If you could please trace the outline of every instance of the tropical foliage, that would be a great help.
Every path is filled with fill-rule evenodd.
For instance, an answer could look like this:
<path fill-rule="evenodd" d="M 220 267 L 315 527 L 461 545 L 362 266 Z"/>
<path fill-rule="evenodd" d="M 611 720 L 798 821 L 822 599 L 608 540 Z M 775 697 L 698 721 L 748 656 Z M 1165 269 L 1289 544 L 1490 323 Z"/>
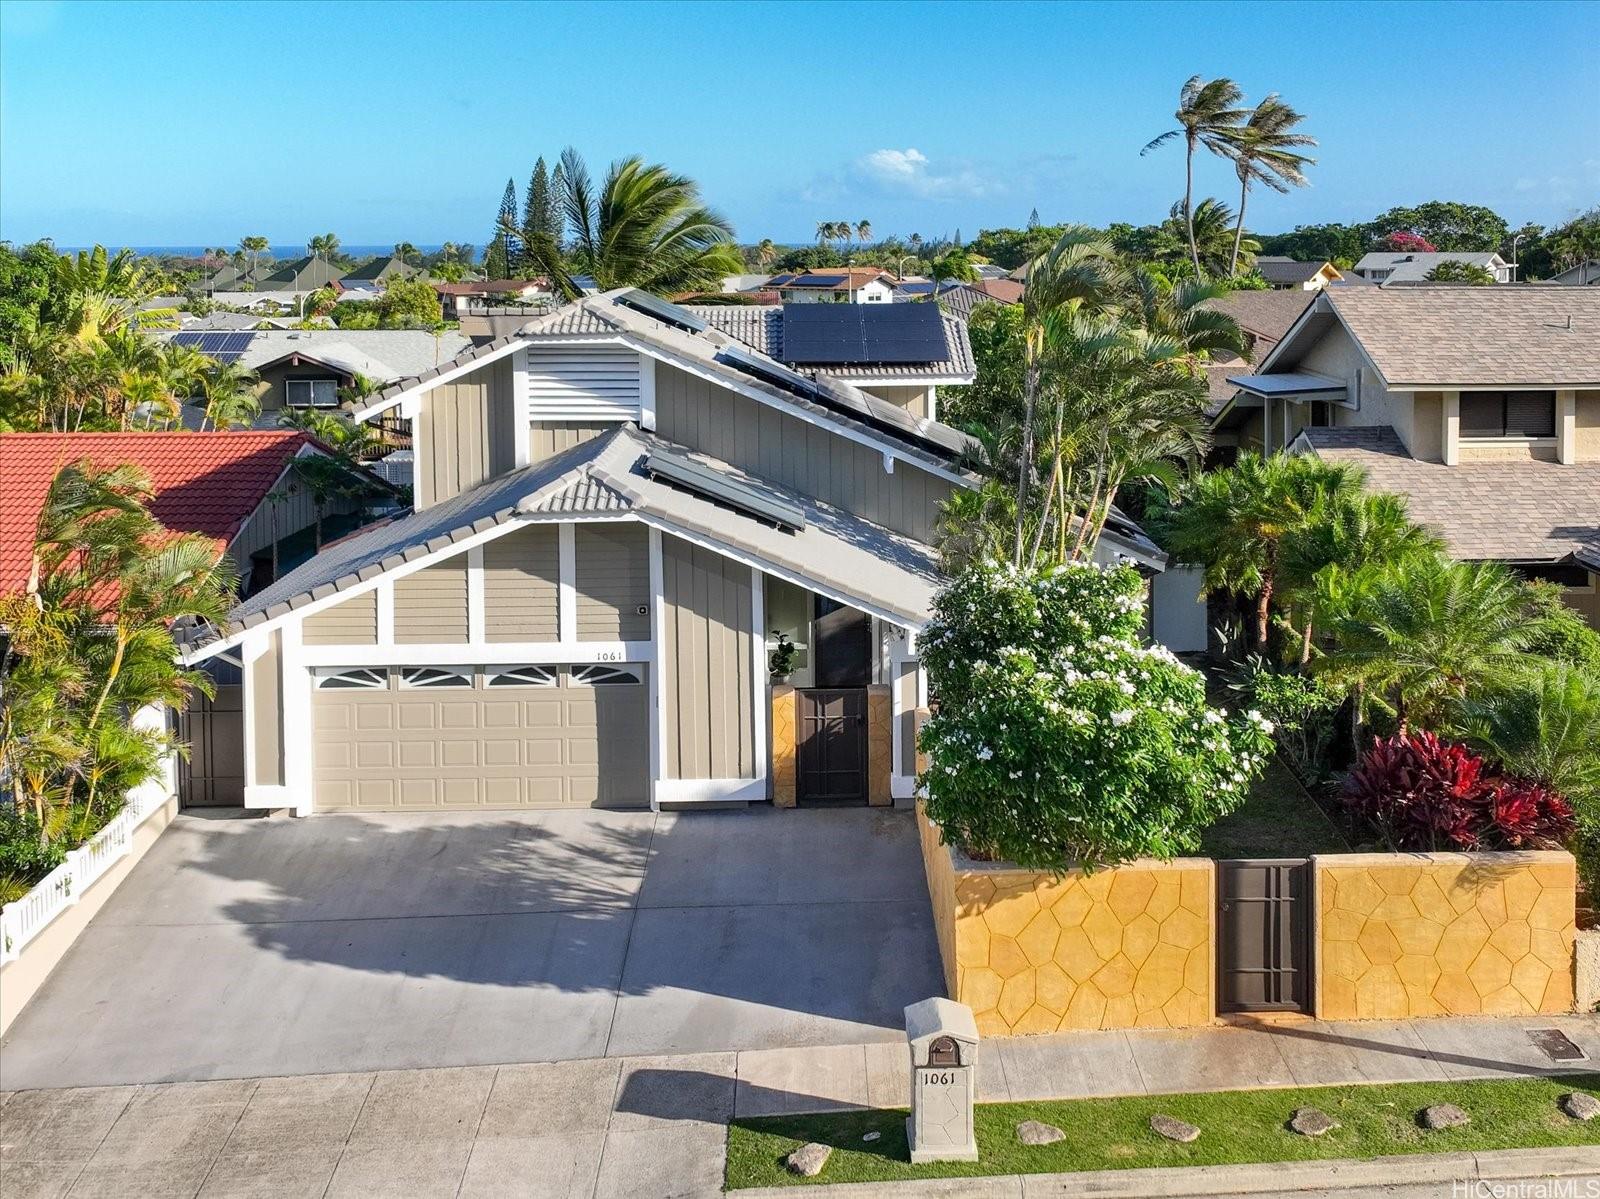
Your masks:
<path fill-rule="evenodd" d="M 955 578 L 936 600 L 934 618 L 922 638 L 922 658 L 939 707 L 923 728 L 920 744 L 930 763 L 924 776 L 928 813 L 949 839 L 971 851 L 1044 871 L 1113 864 L 1141 857 L 1170 858 L 1196 849 L 1200 832 L 1239 804 L 1270 748 L 1271 725 L 1256 712 L 1231 717 L 1207 706 L 1203 678 L 1163 649 L 1143 642 L 1144 585 L 1135 569 L 1069 564 L 1020 569 L 993 561 L 978 563 Z"/>
<path fill-rule="evenodd" d="M 97 468 L 85 461 L 63 467 L 53 481 L 38 522 L 27 586 L 0 599 L 0 622 L 9 634 L 0 643 L 0 778 L 4 778 L 4 816 L 0 826 L 0 897 L 11 899 L 116 813 L 128 789 L 154 777 L 160 755 L 171 747 L 163 727 L 136 720 L 136 714 L 154 704 L 182 710 L 193 690 L 210 693 L 207 677 L 176 665 L 173 625 L 195 620 L 220 620 L 231 602 L 231 569 L 219 560 L 219 547 L 207 537 L 166 531 L 147 511 L 153 492 L 148 479 L 135 467 Z"/>

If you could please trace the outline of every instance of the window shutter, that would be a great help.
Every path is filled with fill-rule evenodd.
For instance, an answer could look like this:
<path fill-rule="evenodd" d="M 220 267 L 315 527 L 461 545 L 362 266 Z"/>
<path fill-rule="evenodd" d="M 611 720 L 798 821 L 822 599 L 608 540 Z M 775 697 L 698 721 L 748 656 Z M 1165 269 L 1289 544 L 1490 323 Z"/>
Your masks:
<path fill-rule="evenodd" d="M 1555 436 L 1554 394 L 1547 392 L 1513 392 L 1506 395 L 1505 433 L 1509 436 L 1547 438 Z"/>
<path fill-rule="evenodd" d="M 1501 393 L 1484 393 L 1462 392 L 1460 396 L 1460 436 L 1465 437 L 1500 437 L 1503 432 L 1503 397 Z"/>

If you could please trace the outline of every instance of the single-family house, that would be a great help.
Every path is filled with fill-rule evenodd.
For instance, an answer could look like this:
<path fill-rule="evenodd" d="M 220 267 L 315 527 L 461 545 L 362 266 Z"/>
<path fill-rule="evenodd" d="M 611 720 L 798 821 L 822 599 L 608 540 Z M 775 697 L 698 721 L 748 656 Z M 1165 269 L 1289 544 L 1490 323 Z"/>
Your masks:
<path fill-rule="evenodd" d="M 550 299 L 553 295 L 549 279 L 541 278 L 531 279 L 471 280 L 456 282 L 435 281 L 433 286 L 440 299 L 444 320 L 457 320 L 468 314 L 498 307 L 524 305 Z"/>
<path fill-rule="evenodd" d="M 1341 272 L 1328 261 L 1300 261 L 1284 256 L 1258 256 L 1255 260 L 1255 269 L 1272 289 L 1318 290 L 1342 278 Z"/>
<path fill-rule="evenodd" d="M 413 278 L 427 273 L 396 256 L 390 255 L 374 258 L 353 268 L 342 276 L 339 281 L 341 291 L 348 289 L 361 290 L 381 290 L 381 286 L 396 278 Z"/>
<path fill-rule="evenodd" d="M 764 288 L 777 291 L 784 303 L 846 303 L 871 304 L 892 302 L 897 280 L 893 275 L 876 267 L 812 268 L 798 272 L 786 272 L 771 276 Z"/>
<path fill-rule="evenodd" d="M 1352 273 L 1371 282 L 1386 285 L 1426 283 L 1430 272 L 1442 263 L 1455 262 L 1481 267 L 1490 272 L 1496 283 L 1508 283 L 1514 281 L 1516 269 L 1494 252 L 1414 252 L 1373 251 L 1366 254 L 1352 267 Z"/>
<path fill-rule="evenodd" d="M 1321 291 L 1255 369 L 1229 378 L 1238 391 L 1217 417 L 1218 435 L 1252 448 L 1309 454 L 1362 467 L 1370 487 L 1407 496 L 1412 517 L 1436 529 L 1456 558 L 1506 561 L 1525 576 L 1559 583 L 1571 605 L 1600 628 L 1600 292 L 1587 288 L 1432 286 L 1424 288 L 1331 288 Z"/>
<path fill-rule="evenodd" d="M 254 290 L 258 292 L 288 292 L 303 293 L 334 285 L 344 278 L 345 272 L 337 266 L 318 256 L 308 256 L 282 265 L 255 280 Z"/>
<path fill-rule="evenodd" d="M 1542 281 L 1543 283 L 1570 286 L 1593 286 L 1600 285 L 1600 260 L 1591 259 L 1577 264 Z"/>
<path fill-rule="evenodd" d="M 231 652 L 244 664 L 246 805 L 306 812 L 611 806 L 688 808 L 748 803 L 887 803 L 913 793 L 915 713 L 927 696 L 916 644 L 941 578 L 934 538 L 941 502 L 978 482 L 965 466 L 966 436 L 864 389 L 850 372 L 866 347 L 835 349 L 832 369 L 797 370 L 714 323 L 712 311 L 749 320 L 750 309 L 688 309 L 624 288 L 571 303 L 382 391 L 354 415 L 400 413 L 413 424 L 416 467 L 413 514 L 345 540 L 239 605 L 213 637 L 190 645 L 190 661 Z M 1164 558 L 1134 526 L 1120 520 L 1095 549 L 1100 561 L 1127 559 L 1156 571 Z M 780 637 L 796 646 L 788 676 L 774 679 L 770 659 Z M 806 338 L 857 337 L 854 326 L 805 326 Z M 944 334 L 965 332 L 929 306 L 931 311 Z"/>
<path fill-rule="evenodd" d="M 1266 291 L 1239 290 L 1204 302 L 1204 307 L 1231 315 L 1244 334 L 1249 347 L 1249 362 L 1260 363 L 1311 303 L 1312 296 L 1304 291 L 1286 288 Z M 1239 374 L 1246 364 L 1235 355 L 1218 355 L 1204 365 L 1211 397 L 1208 415 L 1215 416 L 1238 392 L 1239 388 L 1228 380 L 1230 376 Z M 1215 442 L 1226 459 L 1235 445 L 1230 429 L 1220 429 L 1215 434 Z"/>

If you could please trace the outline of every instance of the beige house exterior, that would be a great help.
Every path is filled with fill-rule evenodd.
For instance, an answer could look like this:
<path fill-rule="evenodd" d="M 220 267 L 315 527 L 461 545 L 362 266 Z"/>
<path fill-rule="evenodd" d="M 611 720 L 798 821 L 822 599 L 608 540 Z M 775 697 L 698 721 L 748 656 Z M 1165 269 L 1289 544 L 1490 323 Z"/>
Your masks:
<path fill-rule="evenodd" d="M 941 578 L 932 541 L 940 504 L 976 481 L 961 465 L 965 436 L 918 413 L 917 396 L 868 393 L 845 375 L 802 374 L 731 335 L 711 319 L 637 293 L 617 290 L 567 305 L 383 391 L 356 414 L 409 419 L 416 458 L 413 514 L 337 544 L 238 607 L 215 637 L 188 650 L 193 662 L 224 651 L 244 662 L 246 806 L 297 811 L 699 806 L 750 803 L 891 802 L 915 791 L 914 714 L 927 698 L 916 646 Z M 1105 536 L 1097 553 L 1160 570 L 1161 552 L 1128 525 Z M 781 680 L 769 668 L 778 633 L 797 644 L 797 662 Z M 947 322 L 948 359 L 971 362 L 963 324 Z"/>
<path fill-rule="evenodd" d="M 1600 628 L 1600 296 L 1586 289 L 1515 286 L 1484 288 L 1433 285 L 1401 288 L 1333 288 L 1322 291 L 1253 373 L 1229 375 L 1228 384 L 1239 389 L 1216 417 L 1219 443 L 1256 450 L 1307 453 L 1360 466 L 1372 488 L 1406 495 L 1413 517 L 1435 528 L 1458 559 L 1506 561 L 1526 576 L 1560 583 L 1568 602 Z"/>

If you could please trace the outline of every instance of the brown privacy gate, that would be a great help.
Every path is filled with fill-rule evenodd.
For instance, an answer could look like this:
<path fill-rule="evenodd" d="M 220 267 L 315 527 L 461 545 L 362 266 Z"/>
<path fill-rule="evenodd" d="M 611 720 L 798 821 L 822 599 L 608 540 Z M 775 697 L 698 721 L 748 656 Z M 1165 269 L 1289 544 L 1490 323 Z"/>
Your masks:
<path fill-rule="evenodd" d="M 801 804 L 863 804 L 868 801 L 867 774 L 868 761 L 866 719 L 867 695 L 865 688 L 810 689 L 799 692 L 797 751 L 797 796 Z"/>
<path fill-rule="evenodd" d="M 1310 1012 L 1312 1006 L 1311 867 L 1308 859 L 1218 860 L 1217 864 L 1217 1009 L 1219 1013 L 1271 1011 Z"/>
<path fill-rule="evenodd" d="M 188 746 L 189 754 L 177 756 L 177 779 L 181 806 L 185 808 L 204 807 L 240 807 L 244 799 L 244 744 L 242 686 L 235 682 L 218 682 L 213 699 L 194 692 L 188 707 L 178 719 L 176 736 Z"/>

